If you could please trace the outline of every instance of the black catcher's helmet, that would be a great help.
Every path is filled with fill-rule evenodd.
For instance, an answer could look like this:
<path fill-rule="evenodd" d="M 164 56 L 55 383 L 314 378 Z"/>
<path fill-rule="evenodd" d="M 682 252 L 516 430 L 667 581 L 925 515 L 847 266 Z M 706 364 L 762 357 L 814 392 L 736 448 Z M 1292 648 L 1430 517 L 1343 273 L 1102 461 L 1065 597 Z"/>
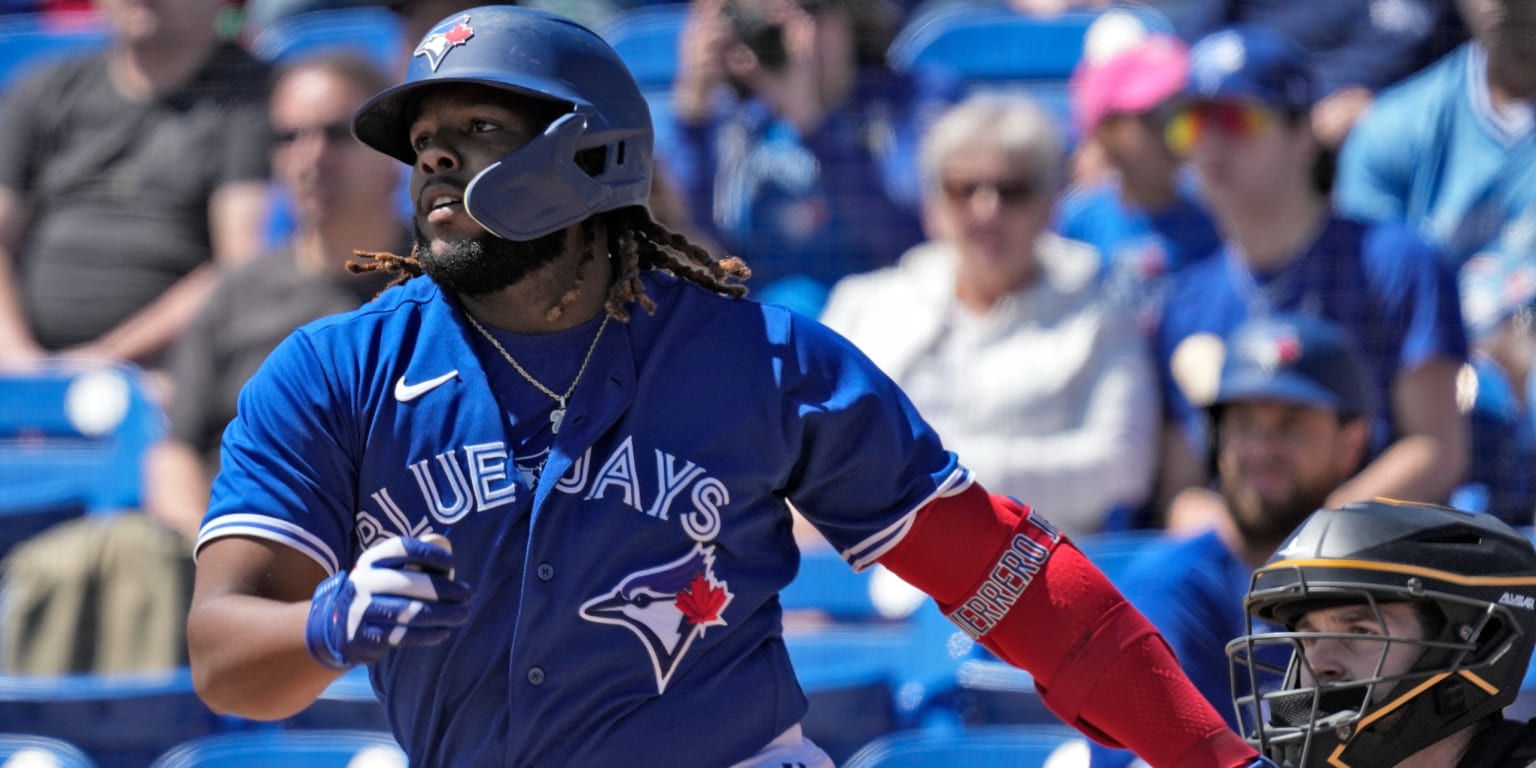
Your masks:
<path fill-rule="evenodd" d="M 1253 575 L 1246 602 L 1248 633 L 1226 647 L 1235 681 L 1247 674 L 1254 694 L 1234 694 L 1243 733 L 1265 754 L 1288 768 L 1386 768 L 1463 728 L 1500 713 L 1516 698 L 1536 641 L 1536 550 L 1527 538 L 1496 518 L 1433 505 L 1379 500 L 1315 512 L 1289 538 L 1270 561 Z M 1295 632 L 1296 622 L 1309 610 L 1340 605 L 1365 605 L 1383 622 L 1380 605 L 1402 602 L 1415 604 L 1426 628 L 1424 640 Z M 1318 681 L 1302 649 L 1302 640 L 1314 641 L 1372 641 L 1381 647 L 1374 674 L 1363 679 Z M 1389 647 L 1415 645 L 1420 656 L 1407 672 L 1390 677 L 1382 673 Z M 1275 644 L 1291 649 L 1289 664 L 1270 663 L 1277 658 Z"/>

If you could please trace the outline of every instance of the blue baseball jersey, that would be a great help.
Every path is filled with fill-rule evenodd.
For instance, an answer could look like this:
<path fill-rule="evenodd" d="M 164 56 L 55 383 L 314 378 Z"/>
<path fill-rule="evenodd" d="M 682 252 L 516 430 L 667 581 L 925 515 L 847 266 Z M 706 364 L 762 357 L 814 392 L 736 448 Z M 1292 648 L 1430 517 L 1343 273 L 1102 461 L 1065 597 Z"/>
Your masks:
<path fill-rule="evenodd" d="M 1157 337 L 1158 359 L 1168 417 L 1182 426 L 1198 453 L 1205 449 L 1204 419 L 1174 380 L 1171 364 L 1180 347 L 1196 336 L 1224 339 L 1248 317 L 1270 311 L 1298 312 L 1326 317 L 1348 329 L 1359 346 L 1372 380 L 1374 399 L 1372 456 L 1396 439 L 1391 394 L 1397 375 L 1438 357 L 1464 362 L 1468 348 L 1454 276 L 1433 247 L 1402 224 L 1371 225 L 1334 216 L 1300 258 L 1273 274 L 1253 274 L 1228 246 L 1216 257 L 1197 263 L 1174 278 Z"/>
<path fill-rule="evenodd" d="M 458 578 L 475 587 L 471 619 L 440 646 L 393 651 L 369 670 L 394 732 L 416 766 L 546 765 L 723 766 L 747 758 L 801 720 L 807 706 L 782 641 L 778 591 L 794 577 L 799 558 L 786 501 L 792 502 L 857 567 L 866 567 L 900 540 L 926 501 L 966 488 L 972 479 L 894 384 L 850 344 L 815 321 L 774 306 L 723 297 L 663 274 L 643 277 L 658 310 L 607 324 L 557 432 L 550 430 L 552 402 L 517 377 L 506 378 L 499 353 L 484 354 L 458 307 L 428 278 L 415 278 L 355 312 L 309 324 L 284 341 L 242 393 L 239 416 L 226 433 L 221 467 L 198 546 L 225 535 L 257 537 L 293 547 L 332 572 L 350 567 L 364 549 L 386 537 L 444 532 L 453 543 Z M 590 323 L 572 331 L 557 374 L 546 363 L 530 372 L 569 382 L 597 328 Z"/>
<path fill-rule="evenodd" d="M 1343 214 L 1370 220 L 1403 220 L 1414 222 L 1457 268 L 1479 252 L 1491 251 L 1520 254 L 1536 253 L 1536 119 L 1529 105 L 1501 117 L 1491 107 L 1486 78 L 1486 55 L 1477 44 L 1467 44 L 1408 81 L 1382 94 L 1364 118 L 1354 128 L 1341 151 L 1334 203 Z"/>

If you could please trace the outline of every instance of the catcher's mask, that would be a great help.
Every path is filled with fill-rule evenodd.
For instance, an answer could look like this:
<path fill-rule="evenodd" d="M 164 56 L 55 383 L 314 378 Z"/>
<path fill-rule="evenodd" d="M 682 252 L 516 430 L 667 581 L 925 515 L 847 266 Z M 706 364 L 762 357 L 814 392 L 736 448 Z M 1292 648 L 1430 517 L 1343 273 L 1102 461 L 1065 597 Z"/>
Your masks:
<path fill-rule="evenodd" d="M 1524 536 L 1495 518 L 1432 505 L 1379 500 L 1315 512 L 1289 538 L 1270 561 L 1253 575 L 1246 603 L 1248 634 L 1228 644 L 1240 729 L 1263 753 L 1287 768 L 1386 768 L 1470 725 L 1499 716 L 1519 691 L 1536 639 L 1536 550 Z M 1381 606 L 1390 603 L 1412 603 L 1423 630 L 1421 638 L 1349 633 L 1296 632 L 1297 624 L 1307 612 L 1340 605 L 1361 605 L 1378 627 L 1386 627 Z M 1343 641 L 1376 649 L 1375 673 L 1359 679 L 1320 679 L 1305 652 L 1314 644 Z M 1389 648 L 1412 645 L 1418 658 L 1401 674 L 1386 675 Z M 1291 650 L 1288 665 L 1273 664 L 1275 645 Z M 1236 682 L 1246 674 L 1253 693 L 1237 694 Z M 1265 623 L 1284 631 L 1266 631 Z"/>

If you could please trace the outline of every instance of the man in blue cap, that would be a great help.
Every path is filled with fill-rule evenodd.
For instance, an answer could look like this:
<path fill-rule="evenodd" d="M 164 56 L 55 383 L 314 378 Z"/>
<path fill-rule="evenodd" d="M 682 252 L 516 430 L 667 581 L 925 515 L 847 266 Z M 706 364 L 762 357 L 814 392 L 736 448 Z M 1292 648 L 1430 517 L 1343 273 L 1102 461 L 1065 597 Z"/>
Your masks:
<path fill-rule="evenodd" d="M 1358 348 L 1344 327 L 1312 315 L 1278 314 L 1249 321 L 1224 339 L 1219 385 L 1205 413 L 1213 436 L 1210 462 L 1214 467 L 1224 514 L 1219 525 L 1202 534 L 1153 548 L 1130 564 L 1121 582 L 1127 598 L 1151 620 L 1172 646 L 1184 670 L 1202 694 L 1230 719 L 1234 710 L 1220 705 L 1232 698 L 1225 644 L 1245 633 L 1243 603 L 1252 570 L 1266 562 L 1286 536 L 1359 469 L 1367 454 L 1373 392 Z M 1093 768 L 1127 765 L 1133 757 L 1128 753 L 1095 746 Z"/>
<path fill-rule="evenodd" d="M 1357 341 L 1375 394 L 1369 464 L 1339 487 L 1329 506 L 1380 496 L 1443 503 L 1461 480 L 1468 461 L 1467 425 L 1456 403 L 1456 377 L 1468 354 L 1455 282 L 1434 248 L 1403 224 L 1368 225 L 1330 213 L 1326 165 L 1307 116 L 1318 94 L 1304 49 L 1279 33 L 1260 27 L 1236 27 L 1209 35 L 1192 48 L 1187 106 L 1169 122 L 1169 142 L 1186 154 L 1197 173 L 1224 240 L 1216 256 L 1183 269 L 1170 289 L 1157 339 L 1169 425 L 1162 499 L 1206 481 L 1201 407 L 1208 404 L 1214 369 L 1205 351 L 1246 319 L 1282 311 L 1318 315 L 1344 326 Z M 1170 524 L 1178 522 L 1186 511 L 1170 507 Z"/>

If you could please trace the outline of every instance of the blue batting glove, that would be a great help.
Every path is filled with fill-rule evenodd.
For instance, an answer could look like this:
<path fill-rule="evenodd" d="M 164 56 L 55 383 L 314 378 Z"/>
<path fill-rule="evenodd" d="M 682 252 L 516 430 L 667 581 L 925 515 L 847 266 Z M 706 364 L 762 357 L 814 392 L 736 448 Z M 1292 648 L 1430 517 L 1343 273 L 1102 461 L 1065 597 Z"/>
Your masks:
<path fill-rule="evenodd" d="M 1245 768 L 1279 768 L 1277 764 L 1265 756 L 1261 756 L 1242 767 Z"/>
<path fill-rule="evenodd" d="M 397 537 L 380 542 L 368 548 L 351 571 L 338 572 L 318 585 L 312 600 L 305 633 L 306 646 L 311 656 L 328 669 L 341 669 L 380 660 L 391 648 L 435 645 L 446 639 L 452 629 L 468 620 L 471 587 L 453 579 L 453 554 L 448 548 L 416 538 Z"/>

